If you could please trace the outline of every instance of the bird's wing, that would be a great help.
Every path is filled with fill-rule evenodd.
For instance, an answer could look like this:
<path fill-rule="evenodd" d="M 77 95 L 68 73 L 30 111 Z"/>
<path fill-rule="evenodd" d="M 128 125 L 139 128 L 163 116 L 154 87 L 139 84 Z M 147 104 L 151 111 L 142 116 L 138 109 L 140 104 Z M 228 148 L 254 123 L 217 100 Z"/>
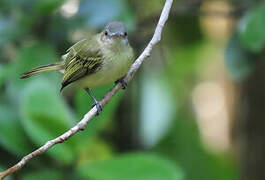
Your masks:
<path fill-rule="evenodd" d="M 68 85 L 73 82 L 83 77 L 96 72 L 101 68 L 102 62 L 102 54 L 100 49 L 98 45 L 96 44 L 97 42 L 93 40 L 82 40 L 77 43 L 71 47 L 68 51 L 69 51 L 68 55 L 65 61 L 65 72 L 63 77 L 61 90 Z"/>

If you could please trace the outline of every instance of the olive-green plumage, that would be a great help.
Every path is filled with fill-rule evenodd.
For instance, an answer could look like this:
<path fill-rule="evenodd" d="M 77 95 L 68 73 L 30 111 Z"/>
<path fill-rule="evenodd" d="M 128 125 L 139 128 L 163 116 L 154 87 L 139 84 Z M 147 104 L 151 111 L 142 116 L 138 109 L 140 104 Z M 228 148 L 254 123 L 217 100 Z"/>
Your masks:
<path fill-rule="evenodd" d="M 112 81 L 114 81 L 123 77 L 129 69 L 133 61 L 133 51 L 127 40 L 127 34 L 126 29 L 124 24 L 120 22 L 111 22 L 106 26 L 102 32 L 90 38 L 84 39 L 78 42 L 71 47 L 67 50 L 67 54 L 63 56 L 63 60 L 55 63 L 38 67 L 22 74 L 21 78 L 26 78 L 36 74 L 44 72 L 53 71 L 64 70 L 61 90 L 68 85 L 72 83 L 75 83 L 82 88 L 92 88 L 106 84 Z"/>

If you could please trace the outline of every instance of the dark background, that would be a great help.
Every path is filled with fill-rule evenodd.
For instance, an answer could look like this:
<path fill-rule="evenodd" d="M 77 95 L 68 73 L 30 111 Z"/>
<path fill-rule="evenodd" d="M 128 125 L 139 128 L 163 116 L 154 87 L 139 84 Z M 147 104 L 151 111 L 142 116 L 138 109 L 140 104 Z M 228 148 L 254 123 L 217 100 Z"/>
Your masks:
<path fill-rule="evenodd" d="M 91 122 L 86 129 L 62 144 L 57 145 L 48 151 L 30 161 L 23 169 L 9 177 L 9 179 L 38 180 L 76 179 L 117 180 L 132 179 L 151 180 L 233 180 L 237 179 L 256 180 L 265 179 L 265 50 L 265 1 L 243 0 L 175 0 L 167 23 L 164 29 L 161 43 L 154 48 L 151 55 L 140 69 L 126 91 L 119 92 L 104 109 L 102 113 Z M 58 136 L 77 123 L 90 108 L 91 100 L 84 90 L 70 87 L 59 93 L 61 77 L 57 72 L 43 74 L 24 80 L 19 79 L 20 74 L 34 67 L 58 61 L 68 48 L 77 41 L 101 30 L 108 21 L 115 20 L 123 21 L 127 26 L 130 41 L 135 50 L 136 56 L 140 54 L 151 38 L 165 1 L 158 0 L 0 0 L 0 169 L 3 170 L 15 164 L 25 155 L 31 152 L 49 140 Z M 112 87 L 113 83 L 93 90 L 98 100 Z"/>

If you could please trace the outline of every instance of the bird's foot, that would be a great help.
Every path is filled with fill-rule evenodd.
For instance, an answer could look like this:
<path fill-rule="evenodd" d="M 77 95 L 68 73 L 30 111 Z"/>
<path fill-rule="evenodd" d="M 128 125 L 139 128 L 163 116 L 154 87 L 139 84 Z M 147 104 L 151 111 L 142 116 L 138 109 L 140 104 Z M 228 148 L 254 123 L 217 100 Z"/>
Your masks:
<path fill-rule="evenodd" d="M 99 114 L 102 110 L 102 106 L 101 105 L 92 94 L 89 89 L 90 88 L 85 88 L 85 89 L 91 98 L 93 99 L 94 103 L 94 105 L 93 103 L 91 107 L 93 108 L 95 105 L 97 109 L 97 114 L 95 115 L 99 115 Z"/>
<path fill-rule="evenodd" d="M 102 110 L 102 106 L 101 105 L 98 101 L 94 101 L 96 102 L 92 104 L 91 107 L 93 108 L 95 105 L 97 109 L 97 114 L 95 115 L 99 115 L 99 114 Z"/>
<path fill-rule="evenodd" d="M 116 79 L 115 84 L 121 83 L 122 87 L 122 89 L 126 89 L 128 84 L 126 83 L 128 82 L 124 82 L 126 81 L 122 78 L 117 80 Z"/>

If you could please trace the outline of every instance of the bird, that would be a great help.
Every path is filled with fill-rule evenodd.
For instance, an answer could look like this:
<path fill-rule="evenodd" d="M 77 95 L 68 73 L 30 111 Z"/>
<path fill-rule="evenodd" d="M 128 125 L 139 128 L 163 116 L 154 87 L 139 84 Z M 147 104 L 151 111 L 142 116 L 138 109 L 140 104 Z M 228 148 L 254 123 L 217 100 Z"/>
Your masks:
<path fill-rule="evenodd" d="M 79 41 L 69 48 L 59 61 L 49 64 L 40 66 L 23 73 L 19 78 L 24 79 L 40 73 L 52 71 L 64 71 L 62 79 L 60 92 L 67 86 L 71 84 L 75 84 L 79 87 L 84 89 L 87 92 L 94 102 L 92 106 L 96 106 L 97 110 L 97 116 L 102 111 L 102 107 L 100 104 L 92 94 L 90 89 L 105 85 L 111 82 L 120 83 L 122 84 L 122 88 L 125 89 L 127 85 L 123 78 L 129 70 L 134 60 L 134 52 L 128 41 L 128 35 L 126 27 L 124 23 L 119 21 L 112 21 L 107 24 L 102 31 L 88 38 L 85 38 Z"/>

